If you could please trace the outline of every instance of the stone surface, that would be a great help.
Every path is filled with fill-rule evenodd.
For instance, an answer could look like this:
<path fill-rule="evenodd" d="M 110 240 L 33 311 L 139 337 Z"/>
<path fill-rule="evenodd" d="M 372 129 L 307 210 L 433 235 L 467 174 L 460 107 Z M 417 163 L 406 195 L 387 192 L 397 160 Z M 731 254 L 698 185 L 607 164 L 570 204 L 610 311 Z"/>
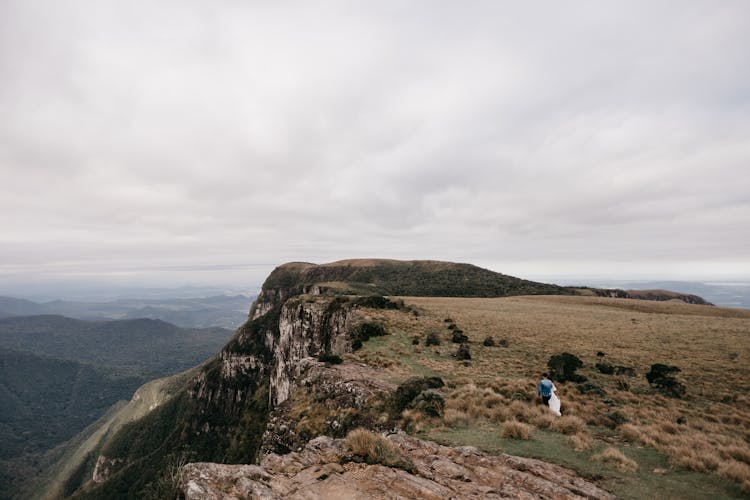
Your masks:
<path fill-rule="evenodd" d="M 354 462 L 343 440 L 322 436 L 310 441 L 302 451 L 283 455 L 269 454 L 262 459 L 260 466 L 199 463 L 189 464 L 183 468 L 180 487 L 187 499 L 374 499 L 426 499 L 443 500 L 451 498 L 592 499 L 610 499 L 615 497 L 565 468 L 536 460 L 504 455 L 488 455 L 470 447 L 451 448 L 398 433 L 387 437 L 415 466 L 415 475 L 398 468 Z"/>

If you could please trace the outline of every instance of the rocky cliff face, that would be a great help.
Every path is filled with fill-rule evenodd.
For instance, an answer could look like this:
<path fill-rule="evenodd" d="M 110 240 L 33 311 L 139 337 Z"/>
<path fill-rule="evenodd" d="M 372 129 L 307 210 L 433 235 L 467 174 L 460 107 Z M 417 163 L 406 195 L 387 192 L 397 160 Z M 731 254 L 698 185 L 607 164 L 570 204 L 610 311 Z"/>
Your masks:
<path fill-rule="evenodd" d="M 533 293 L 575 293 L 570 289 L 522 280 L 468 265 L 425 261 L 345 261 L 321 266 L 304 263 L 290 263 L 271 272 L 250 312 L 249 320 L 217 356 L 203 365 L 187 389 L 155 408 L 146 416 L 129 424 L 101 446 L 101 466 L 97 468 L 97 478 L 103 483 L 80 492 L 80 498 L 105 498 L 125 493 L 132 496 L 159 495 L 160 476 L 174 463 L 186 460 L 197 461 L 249 463 L 258 459 L 259 450 L 278 453 L 298 449 L 322 432 L 336 437 L 355 424 L 377 429 L 389 424 L 374 412 L 353 411 L 376 405 L 388 388 L 371 384 L 358 375 L 340 368 L 325 370 L 315 359 L 322 354 L 342 355 L 353 348 L 353 328 L 363 319 L 361 301 L 341 293 L 372 295 L 501 296 Z M 301 417 L 287 401 L 296 390 L 304 400 L 314 394 L 317 415 Z"/>
<path fill-rule="evenodd" d="M 252 499 L 310 499 L 314 498 L 337 499 L 351 498 L 366 499 L 419 499 L 442 500 L 448 498 L 613 499 L 612 495 L 565 468 L 536 460 L 505 455 L 491 456 L 471 447 L 452 448 L 413 438 L 401 433 L 387 436 L 405 459 L 414 464 L 411 472 L 383 465 L 357 462 L 343 440 L 322 436 L 310 441 L 302 451 L 281 455 L 272 454 L 264 456 L 259 465 L 225 465 L 206 463 L 192 463 L 183 468 L 180 487 L 187 500 Z"/>

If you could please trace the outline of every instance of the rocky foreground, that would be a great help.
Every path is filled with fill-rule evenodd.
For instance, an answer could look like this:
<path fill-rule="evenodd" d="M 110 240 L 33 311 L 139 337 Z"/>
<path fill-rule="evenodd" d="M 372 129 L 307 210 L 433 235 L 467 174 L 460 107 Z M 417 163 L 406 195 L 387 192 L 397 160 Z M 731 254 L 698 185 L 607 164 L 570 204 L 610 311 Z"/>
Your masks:
<path fill-rule="evenodd" d="M 187 500 L 224 499 L 429 499 L 442 500 L 453 498 L 590 499 L 611 499 L 612 495 L 568 469 L 541 461 L 505 455 L 490 456 L 472 447 L 447 447 L 398 433 L 387 437 L 414 466 L 411 474 L 404 469 L 356 462 L 344 440 L 321 436 L 309 442 L 302 451 L 283 455 L 271 454 L 265 456 L 259 465 L 229 465 L 210 463 L 187 464 L 182 471 L 180 487 Z"/>

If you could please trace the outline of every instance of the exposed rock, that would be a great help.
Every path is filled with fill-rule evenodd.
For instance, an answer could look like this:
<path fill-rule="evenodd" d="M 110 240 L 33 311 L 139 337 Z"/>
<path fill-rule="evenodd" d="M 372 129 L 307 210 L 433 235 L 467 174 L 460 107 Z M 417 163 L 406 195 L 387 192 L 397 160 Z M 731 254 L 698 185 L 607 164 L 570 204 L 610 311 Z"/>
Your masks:
<path fill-rule="evenodd" d="M 99 455 L 93 473 L 92 481 L 96 483 L 101 483 L 107 480 L 115 470 L 123 461 L 122 459 L 114 458 L 108 458 L 102 455 Z"/>
<path fill-rule="evenodd" d="M 416 472 L 412 474 L 401 469 L 353 462 L 352 457 L 343 440 L 322 436 L 310 441 L 302 451 L 283 455 L 270 454 L 264 457 L 259 466 L 200 463 L 189 464 L 182 469 L 180 487 L 187 500 L 247 498 L 258 499 L 383 499 L 403 499 L 492 498 L 553 499 L 562 498 L 613 499 L 612 495 L 565 468 L 536 460 L 504 455 L 494 456 L 483 453 L 472 447 L 451 448 L 398 433 L 388 437 L 404 456 L 413 462 Z"/>
<path fill-rule="evenodd" d="M 295 408 L 293 404 L 299 404 L 298 393 L 304 394 L 308 400 L 314 400 L 324 428 L 318 430 L 330 435 L 341 437 L 355 426 L 377 427 L 374 423 L 375 418 L 372 413 L 377 411 L 376 402 L 384 402 L 395 389 L 394 385 L 380 380 L 372 367 L 349 363 L 327 367 L 311 358 L 306 358 L 299 362 L 299 374 L 291 389 L 294 396 L 275 408 L 270 414 L 262 440 L 260 454 L 283 453 L 300 449 L 314 436 L 306 433 L 307 423 L 295 418 Z"/>
<path fill-rule="evenodd" d="M 334 299 L 321 299 L 308 301 L 301 297 L 289 299 L 282 307 L 279 322 L 279 337 L 267 340 L 267 346 L 272 353 L 272 361 L 270 384 L 270 401 L 273 408 L 288 398 L 292 388 L 292 382 L 299 374 L 301 360 L 310 357 L 316 357 L 324 353 L 332 354 L 340 356 L 351 350 L 351 341 L 348 334 L 358 316 L 356 309 L 344 305 Z"/>

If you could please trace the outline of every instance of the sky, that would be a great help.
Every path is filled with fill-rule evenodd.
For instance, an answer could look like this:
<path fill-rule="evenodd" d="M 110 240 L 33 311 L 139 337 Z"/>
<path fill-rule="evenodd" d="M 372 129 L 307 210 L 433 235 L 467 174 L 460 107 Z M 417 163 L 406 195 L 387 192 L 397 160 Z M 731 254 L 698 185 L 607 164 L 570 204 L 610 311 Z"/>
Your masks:
<path fill-rule="evenodd" d="M 226 1 L 1 0 L 0 17 L 0 281 L 6 289 L 27 284 L 87 283 L 156 286 L 259 284 L 275 266 L 288 261 L 326 262 L 357 257 L 446 260 L 470 263 L 526 278 L 749 279 L 750 271 L 750 5 L 747 1 L 576 1 L 572 2 L 436 1 Z"/>

